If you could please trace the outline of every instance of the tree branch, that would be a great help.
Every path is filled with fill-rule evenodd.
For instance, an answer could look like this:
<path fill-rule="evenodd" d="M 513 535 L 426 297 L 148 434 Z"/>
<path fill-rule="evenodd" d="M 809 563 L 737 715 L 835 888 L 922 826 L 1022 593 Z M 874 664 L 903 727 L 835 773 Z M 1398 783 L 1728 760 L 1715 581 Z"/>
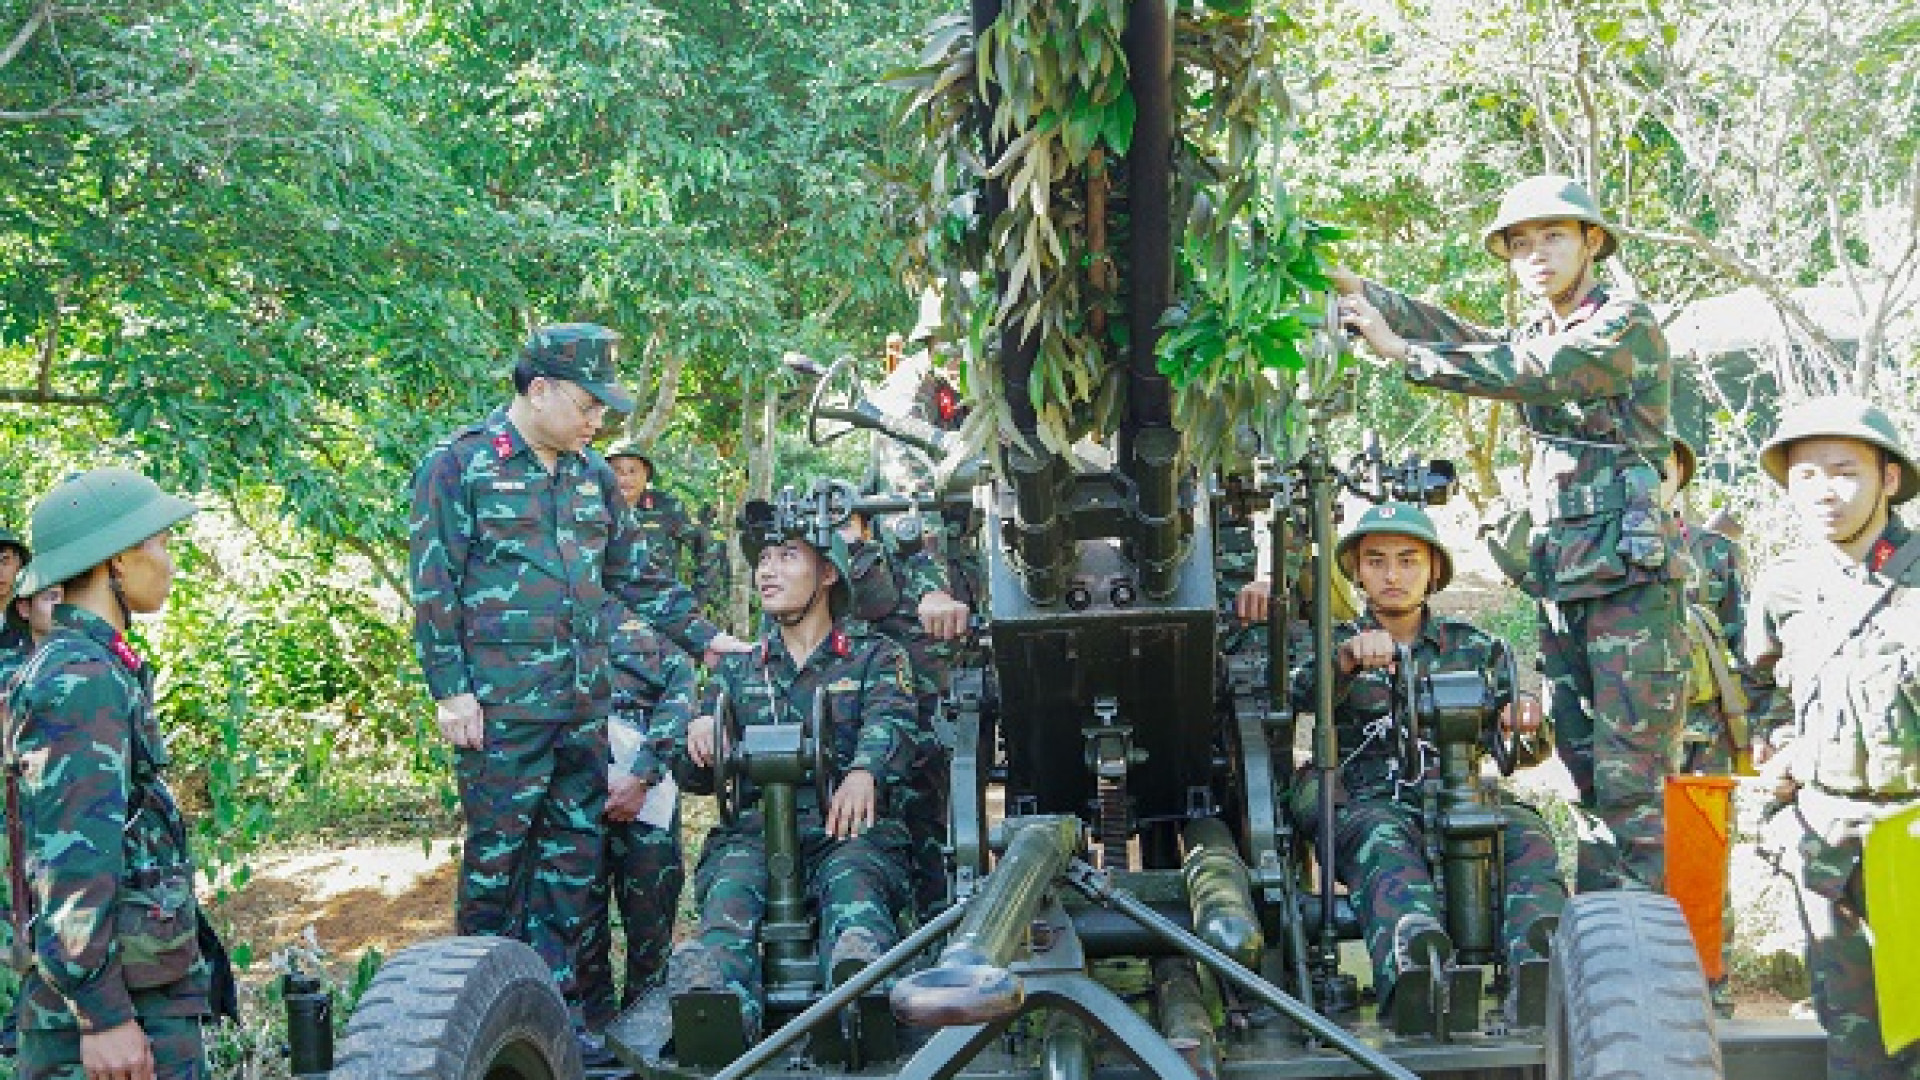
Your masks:
<path fill-rule="evenodd" d="M 43 0 L 0 53 L 0 68 L 4 68 L 12 62 L 50 18 L 51 0 Z"/>
<path fill-rule="evenodd" d="M 110 399 L 102 395 L 90 395 L 49 392 L 37 388 L 31 389 L 12 387 L 0 387 L 0 403 L 9 404 L 52 405 L 75 407 L 98 407 L 106 405 Z"/>
<path fill-rule="evenodd" d="M 1630 225 L 1621 226 L 1622 231 L 1635 238 L 1653 243 L 1666 243 L 1690 248 L 1698 252 L 1723 271 L 1760 291 L 1826 354 L 1836 367 L 1844 363 L 1844 355 L 1826 331 L 1815 322 L 1777 279 L 1749 263 L 1738 254 L 1720 246 L 1690 223 L 1683 221 L 1676 223 L 1677 233 L 1663 232 Z"/>

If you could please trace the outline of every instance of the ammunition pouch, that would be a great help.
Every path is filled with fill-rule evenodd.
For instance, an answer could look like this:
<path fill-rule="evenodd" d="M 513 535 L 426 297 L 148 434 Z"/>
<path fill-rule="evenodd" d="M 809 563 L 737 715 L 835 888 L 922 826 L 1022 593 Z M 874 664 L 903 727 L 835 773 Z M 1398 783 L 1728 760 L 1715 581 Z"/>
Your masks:
<path fill-rule="evenodd" d="M 1878 797 L 1920 795 L 1920 692 L 1913 660 L 1900 652 L 1870 656 L 1849 667 L 1846 679 L 1821 679 L 1819 695 L 1833 699 L 1826 705 L 1836 724 L 1828 732 L 1807 735 L 1815 740 L 1815 781 L 1834 792 Z"/>
<path fill-rule="evenodd" d="M 1864 846 L 1859 836 L 1851 833 L 1829 839 L 1816 830 L 1803 813 L 1795 810 L 1803 829 L 1797 845 L 1801 861 L 1801 881 L 1808 890 L 1829 900 L 1847 904 L 1857 912 L 1863 911 L 1860 872 Z"/>
<path fill-rule="evenodd" d="M 1657 571 L 1668 565 L 1671 555 L 1667 538 L 1668 516 L 1660 504 L 1661 477 L 1658 470 L 1649 465 L 1637 464 L 1623 469 L 1617 486 L 1621 493 L 1620 534 L 1616 549 L 1624 561 L 1631 566 L 1648 571 Z"/>
<path fill-rule="evenodd" d="M 1531 511 L 1526 505 L 1496 504 L 1480 525 L 1479 532 L 1488 554 L 1509 582 L 1531 595 L 1539 596 L 1537 576 L 1534 572 L 1532 557 L 1533 527 L 1534 523 Z"/>
<path fill-rule="evenodd" d="M 115 917 L 115 936 L 126 986 L 131 990 L 152 989 L 171 985 L 185 979 L 201 955 L 199 913 L 192 886 L 192 869 L 184 864 L 176 867 L 134 872 L 123 879 Z"/>

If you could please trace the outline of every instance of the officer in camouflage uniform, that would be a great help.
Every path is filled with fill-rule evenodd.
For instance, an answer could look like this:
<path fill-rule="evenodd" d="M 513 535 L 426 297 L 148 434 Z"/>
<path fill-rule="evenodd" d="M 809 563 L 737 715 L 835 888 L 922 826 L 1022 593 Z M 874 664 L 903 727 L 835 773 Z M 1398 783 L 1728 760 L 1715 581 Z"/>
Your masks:
<path fill-rule="evenodd" d="M 692 659 L 639 618 L 628 615 L 617 624 L 611 649 L 614 687 L 610 729 L 612 749 L 602 871 L 596 881 L 578 952 L 586 1024 L 600 1030 L 637 997 L 664 965 L 670 946 L 684 875 L 677 806 L 666 828 L 636 819 L 654 786 L 667 777 L 673 755 L 684 738 L 697 696 L 697 674 Z M 626 943 L 625 979 L 616 1001 L 610 953 L 610 897 L 618 902 Z"/>
<path fill-rule="evenodd" d="M 1427 858 L 1417 777 L 1403 777 L 1390 726 L 1393 681 L 1383 676 L 1395 662 L 1397 645 L 1410 647 L 1413 661 L 1425 669 L 1497 671 L 1501 642 L 1464 621 L 1431 613 L 1426 601 L 1450 582 L 1454 563 L 1426 512 L 1410 503 L 1386 503 L 1368 510 L 1335 548 L 1336 565 L 1367 597 L 1361 616 L 1335 627 L 1336 722 L 1341 760 L 1341 801 L 1336 820 L 1336 876 L 1349 888 L 1373 965 L 1382 1016 L 1391 1014 L 1397 981 L 1412 965 L 1426 966 L 1430 947 L 1450 957 L 1442 905 Z M 1550 832 L 1536 810 L 1509 800 L 1505 806 L 1503 935 L 1509 964 L 1542 957 L 1567 896 Z M 1520 765 L 1535 765 L 1548 754 L 1537 701 L 1519 696 L 1516 716 L 1502 716 L 1502 727 L 1517 723 L 1522 734 Z M 1294 787 L 1291 807 L 1304 836 L 1318 833 L 1317 773 L 1307 764 Z M 1314 664 L 1296 666 L 1291 680 L 1297 708 L 1311 712 L 1315 698 Z"/>
<path fill-rule="evenodd" d="M 775 625 L 750 654 L 725 658 L 710 690 L 727 694 L 742 726 L 800 722 L 812 713 L 816 692 L 824 687 L 838 776 L 827 808 L 818 806 L 811 783 L 798 790 L 800 873 L 817 908 L 823 984 L 842 981 L 898 941 L 896 917 L 912 902 L 909 832 L 896 810 L 922 743 L 907 652 L 885 636 L 853 637 L 841 623 L 851 604 L 845 543 L 835 533 L 826 552 L 802 537 L 770 535 L 771 507 L 749 503 L 740 531 L 764 611 Z M 668 988 L 672 995 L 731 989 L 741 1004 L 745 1039 L 757 1040 L 763 1014 L 759 925 L 765 913 L 767 870 L 763 820 L 749 786 L 744 812 L 735 826 L 717 825 L 708 836 L 694 879 L 700 919 L 696 938 L 677 949 L 669 965 Z M 710 786 L 716 724 L 710 710 L 691 724 L 682 769 L 690 791 Z"/>
<path fill-rule="evenodd" d="M 615 473 L 631 520 L 644 537 L 646 558 L 655 571 L 665 577 L 688 581 L 701 607 L 705 610 L 714 598 L 710 533 L 695 523 L 676 496 L 655 486 L 658 476 L 654 462 L 636 440 L 624 440 L 609 448 L 605 456 Z"/>
<path fill-rule="evenodd" d="M 51 635 L 9 689 L 6 757 L 17 774 L 31 908 L 31 968 L 25 975 L 19 1009 L 18 1078 L 76 1080 L 84 1076 L 194 1078 L 210 1077 L 200 1022 L 211 1012 L 212 970 L 199 942 L 200 917 L 184 820 L 161 775 L 170 760 L 153 707 L 153 672 L 124 637 L 132 616 L 162 609 L 174 575 L 169 531 L 196 510 L 130 469 L 104 468 L 67 479 L 47 494 L 33 510 L 32 533 L 39 556 L 19 579 L 19 593 L 27 597 L 65 583 Z"/>
<path fill-rule="evenodd" d="M 692 593 L 646 565 L 640 531 L 624 518 L 613 470 L 588 446 L 610 408 L 630 412 L 633 400 L 614 383 L 614 333 L 592 324 L 563 324 L 534 332 L 513 372 L 514 398 L 483 421 L 458 432 L 427 455 L 414 476 L 410 563 L 415 609 L 415 642 L 443 734 L 457 747 L 457 772 L 466 825 L 457 922 L 459 933 L 504 935 L 526 941 L 546 959 L 571 1006 L 580 1006 L 573 956 L 601 862 L 601 818 L 607 794 L 610 646 L 614 617 L 622 604 L 695 654 L 746 647 L 695 616 Z"/>
<path fill-rule="evenodd" d="M 33 643 L 24 612 L 14 613 L 15 581 L 31 560 L 30 550 L 15 532 L 0 527 L 0 598 L 0 611 L 8 616 L 0 622 L 0 701 L 4 701 L 4 688 L 30 653 Z"/>
<path fill-rule="evenodd" d="M 947 879 L 943 846 L 946 838 L 948 780 L 953 736 L 940 712 L 940 702 L 946 693 L 954 642 L 966 634 L 971 611 L 948 592 L 947 565 L 922 547 L 904 556 L 885 540 L 874 536 L 871 521 L 856 511 L 843 527 L 842 536 L 848 547 L 852 602 L 843 627 L 853 637 L 882 634 L 907 650 L 913 673 L 922 744 L 908 785 L 901 793 L 901 814 L 913 836 L 916 902 L 923 911 L 945 899 Z"/>
<path fill-rule="evenodd" d="M 16 578 L 24 567 L 31 561 L 31 551 L 17 534 L 8 529 L 0 528 L 0 610 L 5 610 L 13 598 Z M 0 649 L 9 644 L 18 644 L 18 640 L 10 640 L 0 635 Z"/>
<path fill-rule="evenodd" d="M 1362 333 L 1381 362 L 1399 362 L 1409 382 L 1518 404 L 1533 443 L 1529 590 L 1540 602 L 1542 654 L 1560 755 L 1578 787 L 1585 812 L 1579 856 L 1579 889 L 1661 889 L 1664 879 L 1663 781 L 1675 762 L 1684 719 L 1685 641 L 1683 579 L 1675 522 L 1657 505 L 1663 465 L 1670 450 L 1671 361 L 1659 322 L 1646 304 L 1596 283 L 1593 267 L 1618 246 L 1614 233 L 1584 188 L 1566 177 L 1542 176 L 1523 181 L 1507 193 L 1483 241 L 1542 310 L 1511 334 L 1489 332 L 1345 271 L 1334 272 L 1344 324 Z"/>
<path fill-rule="evenodd" d="M 1860 866 L 1864 833 L 1877 821 L 1920 803 L 1920 539 L 1891 509 L 1920 493 L 1920 470 L 1885 412 L 1858 397 L 1829 397 L 1805 401 L 1787 409 L 1759 457 L 1763 470 L 1784 489 L 1812 539 L 1760 575 L 1743 642 L 1752 668 L 1790 692 L 1794 714 L 1786 743 L 1764 770 L 1792 806 L 1775 820 L 1793 834 L 1801 860 L 1799 897 L 1809 932 L 1807 960 L 1817 1012 L 1828 1033 L 1828 1076 L 1836 1080 L 1907 1080 L 1920 1075 L 1920 1049 L 1889 1056 L 1883 1041 Z M 1769 757 L 1769 743 L 1757 743 L 1756 760 Z"/>

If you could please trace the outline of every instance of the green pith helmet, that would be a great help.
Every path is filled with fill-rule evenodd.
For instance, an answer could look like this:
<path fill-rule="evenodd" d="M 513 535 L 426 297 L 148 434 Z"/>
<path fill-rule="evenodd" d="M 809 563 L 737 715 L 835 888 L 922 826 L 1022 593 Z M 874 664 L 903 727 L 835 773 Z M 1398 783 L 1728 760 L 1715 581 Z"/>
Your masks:
<path fill-rule="evenodd" d="M 797 539 L 820 551 L 812 539 L 803 534 L 777 536 L 770 527 L 775 517 L 772 505 L 760 500 L 752 500 L 743 507 L 737 525 L 741 548 L 751 574 L 765 548 L 772 544 Z M 848 546 L 838 532 L 834 530 L 824 557 L 837 572 L 837 580 L 828 593 L 830 615 L 838 621 L 850 608 L 852 599 L 852 560 Z"/>
<path fill-rule="evenodd" d="M 635 406 L 634 399 L 618 382 L 614 356 L 621 337 L 616 332 L 593 323 L 567 323 L 546 326 L 535 330 L 524 345 L 523 358 L 536 375 L 575 382 L 616 413 L 631 414 Z"/>
<path fill-rule="evenodd" d="M 603 456 L 610 462 L 618 457 L 627 457 L 639 460 L 647 466 L 649 480 L 658 481 L 659 474 L 655 463 L 639 441 L 634 439 L 624 439 L 610 446 Z"/>
<path fill-rule="evenodd" d="M 1602 261 L 1612 255 L 1618 246 L 1614 228 L 1601 213 L 1594 199 L 1584 186 L 1570 177 L 1549 174 L 1527 178 L 1512 186 L 1503 197 L 1495 217 L 1484 233 L 1483 242 L 1488 252 L 1504 262 L 1508 257 L 1505 231 L 1516 225 L 1532 222 L 1564 220 L 1577 221 L 1599 227 L 1605 236 L 1595 258 Z"/>
<path fill-rule="evenodd" d="M 74 577 L 191 516 L 198 510 L 192 503 L 166 493 L 143 474 L 121 467 L 106 467 L 67 478 L 42 497 L 31 514 L 30 533 L 37 556 L 17 581 L 17 596 L 29 596 Z"/>
<path fill-rule="evenodd" d="M 1684 490 L 1697 473 L 1698 459 L 1696 451 L 1685 438 L 1675 435 L 1672 441 L 1672 452 L 1676 461 L 1679 480 L 1676 490 Z"/>
<path fill-rule="evenodd" d="M 1336 563 L 1347 579 L 1357 581 L 1355 546 L 1361 537 L 1372 534 L 1388 534 L 1409 536 L 1426 542 L 1431 550 L 1434 567 L 1429 595 L 1445 589 L 1453 574 L 1453 560 L 1450 552 L 1440 540 L 1434 523 L 1422 508 L 1408 503 L 1390 502 L 1369 508 L 1339 542 L 1335 551 Z"/>
<path fill-rule="evenodd" d="M 23 566 L 32 560 L 32 551 L 26 542 L 16 533 L 9 529 L 0 528 L 0 549 L 9 548 L 15 549 L 18 553 Z"/>
<path fill-rule="evenodd" d="M 1900 483 L 1889 499 L 1894 504 L 1905 502 L 1920 493 L 1920 469 L 1916 469 L 1913 457 L 1903 448 L 1896 425 L 1881 408 L 1862 398 L 1850 395 L 1835 395 L 1804 400 L 1784 410 L 1773 436 L 1760 450 L 1759 462 L 1764 472 L 1782 487 L 1786 486 L 1787 450 L 1792 443 L 1809 438 L 1836 438 L 1860 441 L 1882 449 L 1900 468 Z"/>

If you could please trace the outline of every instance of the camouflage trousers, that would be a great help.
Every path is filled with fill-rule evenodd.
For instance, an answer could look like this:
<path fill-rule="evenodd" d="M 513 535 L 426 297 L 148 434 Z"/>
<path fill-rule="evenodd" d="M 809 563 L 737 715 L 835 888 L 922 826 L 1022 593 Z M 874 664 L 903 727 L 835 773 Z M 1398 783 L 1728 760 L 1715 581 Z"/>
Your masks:
<path fill-rule="evenodd" d="M 457 773 L 466 827 L 458 894 L 457 927 L 461 935 L 495 935 L 525 941 L 548 963 L 560 991 L 572 1007 L 581 1003 L 574 948 L 582 935 L 602 857 L 602 813 L 607 795 L 608 734 L 605 717 L 568 723 L 486 721 L 484 749 L 458 751 Z"/>
<path fill-rule="evenodd" d="M 1858 824 L 1886 814 L 1891 805 L 1830 795 L 1810 786 L 1801 789 L 1796 805 L 1785 815 L 1798 843 L 1797 898 L 1807 934 L 1806 959 L 1817 1014 L 1827 1033 L 1827 1075 L 1834 1080 L 1913 1080 L 1920 1077 L 1920 1047 L 1911 1047 L 1897 1055 L 1888 1056 L 1882 1036 L 1868 921 L 1863 914 L 1862 882 L 1859 871 L 1864 842 Z"/>
<path fill-rule="evenodd" d="M 831 983 L 829 965 L 833 945 L 848 930 L 861 927 L 872 933 L 883 950 L 899 941 L 897 917 L 913 901 L 909 861 L 910 842 L 903 824 L 884 817 L 858 837 L 842 841 L 828 838 L 815 815 L 801 817 L 799 874 L 802 891 L 818 914 L 818 957 L 821 986 Z M 762 961 L 758 940 L 767 909 L 769 870 L 761 816 L 756 812 L 743 816 L 736 827 L 716 827 L 708 836 L 695 877 L 695 894 L 700 913 L 698 938 L 717 959 L 728 986 L 742 997 L 750 1031 L 763 1029 Z"/>
<path fill-rule="evenodd" d="M 1577 888 L 1582 892 L 1627 888 L 1659 891 L 1664 885 L 1663 781 L 1675 769 L 1684 718 L 1684 691 L 1689 657 L 1683 619 L 1682 586 L 1677 582 L 1646 582 L 1603 597 L 1562 603 L 1541 602 L 1541 644 L 1548 711 L 1556 730 L 1557 751 L 1580 793 L 1580 807 L 1585 812 L 1578 854 Z"/>
<path fill-rule="evenodd" d="M 607 823 L 603 868 L 593 887 L 578 952 L 577 966 L 584 1022 L 590 1030 L 601 1030 L 634 1000 L 663 967 L 671 946 L 678 903 L 685 877 L 679 837 L 679 818 L 677 812 L 672 827 L 664 829 L 639 822 Z M 624 982 L 616 998 L 611 952 L 612 928 L 611 907 L 618 905 L 626 946 Z"/>
<path fill-rule="evenodd" d="M 158 1080 L 211 1080 L 213 1074 L 207 1057 L 201 1019 L 194 1017 L 140 1017 L 139 1022 L 150 1042 Z M 85 1080 L 87 1073 L 81 1063 L 81 1033 L 76 1030 L 22 1030 L 13 1075 L 18 1080 Z"/>
<path fill-rule="evenodd" d="M 1376 995 L 1384 1003 L 1398 975 L 1394 959 L 1394 929 L 1404 915 L 1429 914 L 1443 926 L 1448 924 L 1444 903 L 1437 893 L 1425 852 L 1425 838 L 1416 809 L 1388 800 L 1361 800 L 1341 808 L 1336 819 L 1336 877 L 1348 886 L 1374 971 Z M 1543 916 L 1558 916 L 1568 899 L 1552 839 L 1544 820 L 1531 808 L 1510 801 L 1504 808 L 1507 823 L 1503 834 L 1504 890 L 1499 916 L 1509 964 L 1540 957 L 1528 940 L 1529 929 Z"/>

